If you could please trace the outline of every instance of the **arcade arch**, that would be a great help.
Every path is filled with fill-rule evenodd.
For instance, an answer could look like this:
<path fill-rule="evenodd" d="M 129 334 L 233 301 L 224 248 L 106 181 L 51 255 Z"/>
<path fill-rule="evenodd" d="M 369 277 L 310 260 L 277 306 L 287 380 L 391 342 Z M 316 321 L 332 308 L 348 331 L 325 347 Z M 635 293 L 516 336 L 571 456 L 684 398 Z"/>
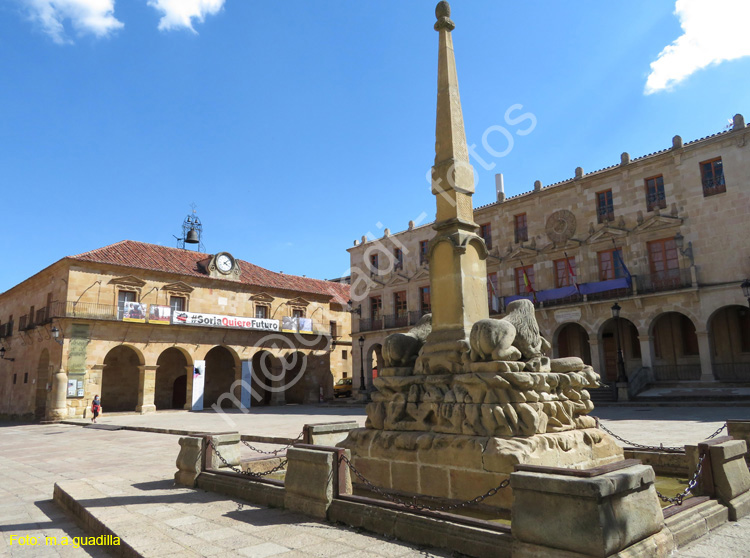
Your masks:
<path fill-rule="evenodd" d="M 183 409 L 186 403 L 187 389 L 188 360 L 182 351 L 174 347 L 170 347 L 161 353 L 157 360 L 157 368 L 155 374 L 155 386 L 154 403 L 157 410 L 170 409 Z"/>
<path fill-rule="evenodd" d="M 101 392 L 102 410 L 109 412 L 130 412 L 135 411 L 138 403 L 140 380 L 140 367 L 143 362 L 142 356 L 133 348 L 125 345 L 119 345 L 110 350 L 105 357 L 101 383 Z"/>
<path fill-rule="evenodd" d="M 686 315 L 675 311 L 671 311 L 658 315 L 651 324 L 651 334 L 653 339 L 654 361 L 653 369 L 656 380 L 661 381 L 674 381 L 699 380 L 701 376 L 701 369 L 698 340 L 695 325 Z"/>
<path fill-rule="evenodd" d="M 618 376 L 617 333 L 617 324 L 613 317 L 603 323 L 600 331 L 601 341 L 600 345 L 602 369 L 602 378 L 608 382 L 615 382 Z M 622 349 L 625 372 L 628 377 L 638 370 L 642 365 L 641 349 L 636 326 L 626 318 L 620 317 L 619 322 L 621 351 Z"/>
<path fill-rule="evenodd" d="M 223 346 L 217 346 L 209 350 L 205 357 L 204 401 L 203 404 L 204 409 L 209 408 L 218 401 L 221 395 L 230 391 L 233 382 L 237 379 L 239 358 L 228 348 Z M 221 404 L 222 408 L 232 406 L 231 400 L 227 398 L 221 398 Z"/>
<path fill-rule="evenodd" d="M 555 334 L 553 346 L 556 352 L 556 357 L 579 357 L 588 365 L 592 365 L 591 350 L 589 342 L 589 336 L 585 329 L 578 323 L 566 323 L 561 326 Z"/>
<path fill-rule="evenodd" d="M 708 322 L 708 328 L 712 350 L 712 370 L 717 380 L 730 381 L 750 381 L 750 311 L 746 306 L 733 305 L 720 308 L 711 316 Z"/>

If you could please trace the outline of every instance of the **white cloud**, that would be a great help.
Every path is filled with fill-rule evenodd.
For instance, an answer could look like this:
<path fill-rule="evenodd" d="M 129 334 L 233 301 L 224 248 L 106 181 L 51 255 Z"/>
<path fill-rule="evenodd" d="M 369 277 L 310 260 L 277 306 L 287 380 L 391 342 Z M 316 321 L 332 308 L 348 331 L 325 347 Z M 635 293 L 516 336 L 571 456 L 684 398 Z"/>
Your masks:
<path fill-rule="evenodd" d="M 116 19 L 113 14 L 115 0 L 22 0 L 30 12 L 32 19 L 38 22 L 46 33 L 50 35 L 55 42 L 62 43 L 71 42 L 66 33 L 64 25 L 65 20 L 69 20 L 72 27 L 80 34 L 90 33 L 98 37 L 103 37 L 123 27 L 123 23 Z"/>
<path fill-rule="evenodd" d="M 684 34 L 663 50 L 652 64 L 645 88 L 645 94 L 649 94 L 662 90 L 669 90 L 695 72 L 712 64 L 716 64 L 750 55 L 750 35 L 742 27 L 750 18 L 750 2 L 746 0 L 677 0 L 674 14 L 679 17 Z"/>
<path fill-rule="evenodd" d="M 204 21 L 207 15 L 215 15 L 221 10 L 226 0 L 148 0 L 148 5 L 153 7 L 164 15 L 160 20 L 158 28 L 163 31 L 184 28 L 196 32 L 192 24 L 194 19 L 201 23 Z"/>

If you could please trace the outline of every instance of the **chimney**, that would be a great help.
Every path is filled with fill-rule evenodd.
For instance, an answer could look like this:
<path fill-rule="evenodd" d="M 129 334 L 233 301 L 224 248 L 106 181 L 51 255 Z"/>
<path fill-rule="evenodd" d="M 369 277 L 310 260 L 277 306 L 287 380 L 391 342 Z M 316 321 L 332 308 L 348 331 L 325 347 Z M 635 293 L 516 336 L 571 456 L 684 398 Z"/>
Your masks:
<path fill-rule="evenodd" d="M 500 173 L 495 175 L 497 201 L 502 203 L 505 199 L 504 184 L 503 175 Z"/>

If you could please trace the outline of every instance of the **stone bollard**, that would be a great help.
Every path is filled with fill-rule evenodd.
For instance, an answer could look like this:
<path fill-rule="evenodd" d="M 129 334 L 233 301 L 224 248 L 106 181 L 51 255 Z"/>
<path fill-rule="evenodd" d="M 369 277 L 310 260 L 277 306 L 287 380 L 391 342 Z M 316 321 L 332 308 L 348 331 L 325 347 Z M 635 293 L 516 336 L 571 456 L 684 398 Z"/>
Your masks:
<path fill-rule="evenodd" d="M 728 435 L 737 440 L 744 440 L 750 448 L 750 420 L 726 420 Z M 750 465 L 750 453 L 746 453 L 745 458 L 746 462 Z"/>
<path fill-rule="evenodd" d="M 342 493 L 351 493 L 351 481 L 345 464 L 338 463 L 338 453 L 344 453 L 349 459 L 351 454 L 348 450 L 344 451 L 339 448 L 329 448 L 322 450 L 299 447 L 294 447 L 287 450 L 286 456 L 288 461 L 284 484 L 285 490 L 285 508 L 319 518 L 326 518 L 328 509 L 333 499 L 336 489 Z"/>
<path fill-rule="evenodd" d="M 196 487 L 196 481 L 201 471 L 203 456 L 203 439 L 199 437 L 189 436 L 189 437 L 180 437 L 179 442 L 181 448 L 176 461 L 176 465 L 178 469 L 174 476 L 176 484 L 192 488 Z"/>
<path fill-rule="evenodd" d="M 228 466 L 239 467 L 241 463 L 241 459 L 240 432 L 232 432 L 230 433 L 224 433 L 214 434 L 206 436 L 205 463 L 206 469 L 218 469 L 227 468 Z M 213 439 L 213 444 L 221 455 L 228 462 L 226 464 L 221 460 L 215 451 L 208 447 L 208 440 Z"/>
<path fill-rule="evenodd" d="M 512 510 L 513 558 L 537 558 L 550 557 L 582 558 L 620 556 L 666 557 L 676 547 L 671 535 L 664 527 L 664 519 L 654 485 L 655 475 L 652 468 L 631 460 L 584 471 L 520 465 L 510 478 L 514 496 Z"/>
<path fill-rule="evenodd" d="M 305 424 L 303 429 L 304 437 L 303 435 L 304 443 L 308 444 L 328 446 L 334 446 L 346 439 L 349 432 L 359 427 L 357 421 L 346 421 L 344 422 Z"/>
<path fill-rule="evenodd" d="M 743 440 L 733 440 L 710 447 L 711 468 L 716 495 L 729 509 L 729 517 L 733 522 L 750 513 L 750 472 L 745 461 L 745 456 L 747 452 L 747 443 Z"/>

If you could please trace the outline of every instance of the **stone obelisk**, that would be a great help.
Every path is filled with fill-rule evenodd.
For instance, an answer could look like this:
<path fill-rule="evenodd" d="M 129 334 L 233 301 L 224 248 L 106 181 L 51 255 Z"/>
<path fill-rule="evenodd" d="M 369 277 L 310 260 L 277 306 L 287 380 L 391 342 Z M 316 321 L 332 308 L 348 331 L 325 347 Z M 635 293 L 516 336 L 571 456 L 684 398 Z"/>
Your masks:
<path fill-rule="evenodd" d="M 469 159 L 460 99 L 452 36 L 455 25 L 450 18 L 450 6 L 445 0 L 437 4 L 435 29 L 439 34 L 438 90 L 436 127 L 435 161 L 432 171 L 432 193 L 436 196 L 437 210 L 434 227 L 437 233 L 429 245 L 430 278 L 432 305 L 432 331 L 417 362 L 416 372 L 428 374 L 461 371 L 461 357 L 468 349 L 469 333 L 474 322 L 488 317 L 486 260 L 487 250 L 483 239 L 477 235 L 478 225 L 474 222 L 472 200 L 474 189 L 474 172 Z"/>
<path fill-rule="evenodd" d="M 598 386 L 599 375 L 579 358 L 551 359 L 544 354 L 551 348 L 539 331 L 533 304 L 527 300 L 513 301 L 502 320 L 488 319 L 485 242 L 477 235 L 472 206 L 474 183 L 465 136 L 451 34 L 453 29 L 448 2 L 439 2 L 436 11 L 440 42 L 435 164 L 432 171 L 432 190 L 437 199 L 436 235 L 429 246 L 432 317 L 424 316 L 410 332 L 390 334 L 383 345 L 384 366 L 373 382 L 372 402 L 368 404 L 366 428 L 352 430 L 340 446 L 350 449 L 355 467 L 373 484 L 392 491 L 458 501 L 468 501 L 495 488 L 512 473 L 518 463 L 584 469 L 623 459 L 617 443 L 596 427 L 589 390 Z M 510 509 L 512 494 L 508 488 L 483 501 L 500 509 Z"/>

